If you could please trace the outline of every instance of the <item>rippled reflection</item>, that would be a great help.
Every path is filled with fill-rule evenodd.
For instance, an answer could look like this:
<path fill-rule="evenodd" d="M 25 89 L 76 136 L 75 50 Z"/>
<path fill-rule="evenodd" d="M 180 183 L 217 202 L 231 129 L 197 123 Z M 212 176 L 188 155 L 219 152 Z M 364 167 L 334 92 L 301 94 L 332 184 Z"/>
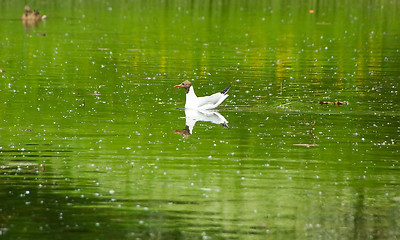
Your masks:
<path fill-rule="evenodd" d="M 174 130 L 175 133 L 178 134 L 182 135 L 186 138 L 190 138 L 188 137 L 193 133 L 193 129 L 197 121 L 209 122 L 220 125 L 229 129 L 228 122 L 224 116 L 220 114 L 217 110 L 201 110 L 189 109 L 185 109 L 185 116 L 186 122 L 185 129 L 178 130 Z"/>

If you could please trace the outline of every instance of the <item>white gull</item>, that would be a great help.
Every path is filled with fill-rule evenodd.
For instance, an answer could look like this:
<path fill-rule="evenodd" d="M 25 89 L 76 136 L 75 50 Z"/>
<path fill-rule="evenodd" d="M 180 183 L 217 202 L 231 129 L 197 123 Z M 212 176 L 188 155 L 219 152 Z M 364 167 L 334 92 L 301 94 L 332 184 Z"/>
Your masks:
<path fill-rule="evenodd" d="M 227 93 L 231 86 L 229 86 L 221 92 L 213 94 L 209 96 L 199 97 L 197 97 L 194 91 L 194 89 L 191 83 L 187 80 L 178 85 L 173 86 L 176 87 L 181 87 L 185 89 L 186 91 L 186 99 L 185 108 L 188 109 L 213 109 L 220 105 L 229 95 Z"/>

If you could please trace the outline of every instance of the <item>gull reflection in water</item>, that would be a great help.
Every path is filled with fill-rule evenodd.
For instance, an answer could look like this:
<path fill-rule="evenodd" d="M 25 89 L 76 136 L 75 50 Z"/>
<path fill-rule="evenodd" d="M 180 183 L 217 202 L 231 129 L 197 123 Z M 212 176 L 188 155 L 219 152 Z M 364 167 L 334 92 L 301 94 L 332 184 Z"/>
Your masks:
<path fill-rule="evenodd" d="M 228 125 L 228 121 L 219 112 L 215 110 L 201 110 L 189 109 L 185 109 L 186 126 L 185 129 L 179 130 L 175 130 L 173 131 L 177 134 L 183 135 L 185 138 L 189 138 L 193 131 L 193 129 L 197 121 L 200 121 L 211 122 L 215 124 L 219 124 L 228 129 L 229 129 Z"/>

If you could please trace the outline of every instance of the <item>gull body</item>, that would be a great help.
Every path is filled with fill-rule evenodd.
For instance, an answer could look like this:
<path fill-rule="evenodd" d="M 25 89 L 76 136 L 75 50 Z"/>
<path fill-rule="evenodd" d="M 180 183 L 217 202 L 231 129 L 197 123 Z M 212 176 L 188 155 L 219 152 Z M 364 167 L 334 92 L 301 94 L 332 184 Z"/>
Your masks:
<path fill-rule="evenodd" d="M 185 89 L 186 91 L 186 99 L 185 108 L 188 109 L 213 109 L 217 107 L 229 96 L 227 93 L 231 86 L 229 86 L 221 92 L 213 94 L 209 96 L 199 97 L 197 97 L 194 91 L 194 89 L 191 83 L 191 82 L 187 80 L 178 85 L 173 86 L 176 87 L 181 87 Z"/>

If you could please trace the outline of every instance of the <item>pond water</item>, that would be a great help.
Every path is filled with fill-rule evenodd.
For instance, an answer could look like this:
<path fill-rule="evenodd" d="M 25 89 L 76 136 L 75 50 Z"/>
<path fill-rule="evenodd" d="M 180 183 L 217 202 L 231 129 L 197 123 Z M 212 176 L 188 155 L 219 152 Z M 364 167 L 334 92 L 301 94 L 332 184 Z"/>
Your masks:
<path fill-rule="evenodd" d="M 154 239 L 396 239 L 400 237 L 400 106 L 399 92 L 400 72 L 400 6 L 398 1 L 222 1 L 28 1 L 32 7 L 47 15 L 46 20 L 33 24 L 22 24 L 23 2 L 1 0 L 0 17 L 0 104 L 2 109 L 0 123 L 0 236 L 9 239 L 59 239 L 63 238 L 100 239 L 111 238 Z M 216 112 L 195 113 L 184 110 L 185 92 L 172 86 L 189 79 L 200 96 L 219 92 L 231 84 L 230 95 Z M 214 118 L 227 120 L 227 127 L 221 124 Z"/>

